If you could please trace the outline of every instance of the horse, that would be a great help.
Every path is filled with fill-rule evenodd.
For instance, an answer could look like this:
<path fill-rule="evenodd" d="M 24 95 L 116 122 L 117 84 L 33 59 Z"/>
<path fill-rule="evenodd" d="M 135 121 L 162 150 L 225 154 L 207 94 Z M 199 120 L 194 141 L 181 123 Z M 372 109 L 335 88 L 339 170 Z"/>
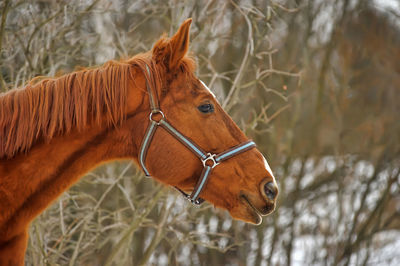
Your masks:
<path fill-rule="evenodd" d="M 225 112 L 210 89 L 195 76 L 195 60 L 188 54 L 191 19 L 187 19 L 170 39 L 164 35 L 156 42 L 151 50 L 123 60 L 108 62 L 98 68 L 87 68 L 58 77 L 33 79 L 23 88 L 11 90 L 0 96 L 0 265 L 23 265 L 27 244 L 29 223 L 87 172 L 99 165 L 113 160 L 130 159 L 142 167 L 143 171 L 165 185 L 177 188 L 191 203 L 198 204 L 207 201 L 216 207 L 227 210 L 233 218 L 258 225 L 264 216 L 270 214 L 275 208 L 278 189 L 274 176 L 265 158 Z"/>

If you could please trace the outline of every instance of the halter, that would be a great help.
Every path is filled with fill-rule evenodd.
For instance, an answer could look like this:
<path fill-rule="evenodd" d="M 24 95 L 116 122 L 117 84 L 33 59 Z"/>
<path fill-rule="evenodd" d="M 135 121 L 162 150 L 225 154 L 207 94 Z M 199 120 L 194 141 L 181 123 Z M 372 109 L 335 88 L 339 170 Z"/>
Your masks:
<path fill-rule="evenodd" d="M 203 169 L 199 179 L 190 195 L 186 193 L 177 187 L 175 187 L 178 191 L 182 193 L 185 198 L 195 205 L 199 205 L 205 201 L 199 197 L 201 192 L 205 186 L 209 177 L 210 177 L 213 167 L 214 168 L 222 162 L 255 147 L 255 143 L 250 140 L 228 149 L 221 153 L 215 154 L 209 152 L 205 152 L 191 140 L 183 135 L 168 122 L 164 114 L 159 107 L 158 99 L 155 93 L 153 93 L 152 89 L 149 85 L 148 78 L 145 74 L 146 80 L 146 86 L 148 91 L 151 111 L 149 115 L 149 119 L 150 121 L 140 148 L 139 157 L 139 162 L 146 176 L 151 176 L 145 164 L 147 152 L 157 128 L 160 126 L 173 136 L 197 156 L 202 163 Z M 161 116 L 160 120 L 155 120 L 154 116 Z M 148 66 L 146 65 L 148 75 L 150 76 L 150 72 Z"/>

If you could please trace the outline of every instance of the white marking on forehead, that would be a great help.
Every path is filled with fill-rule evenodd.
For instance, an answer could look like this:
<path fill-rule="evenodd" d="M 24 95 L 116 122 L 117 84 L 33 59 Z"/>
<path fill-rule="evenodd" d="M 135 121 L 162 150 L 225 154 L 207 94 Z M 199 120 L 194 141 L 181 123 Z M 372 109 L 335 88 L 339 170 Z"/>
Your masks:
<path fill-rule="evenodd" d="M 210 89 L 203 81 L 199 80 L 202 84 L 208 91 L 209 92 L 211 93 L 214 98 L 216 98 L 216 97 L 212 91 Z"/>
<path fill-rule="evenodd" d="M 265 167 L 272 177 L 273 177 L 274 181 L 275 182 L 276 182 L 275 179 L 274 175 L 265 157 L 263 156 L 262 156 L 263 158 Z"/>

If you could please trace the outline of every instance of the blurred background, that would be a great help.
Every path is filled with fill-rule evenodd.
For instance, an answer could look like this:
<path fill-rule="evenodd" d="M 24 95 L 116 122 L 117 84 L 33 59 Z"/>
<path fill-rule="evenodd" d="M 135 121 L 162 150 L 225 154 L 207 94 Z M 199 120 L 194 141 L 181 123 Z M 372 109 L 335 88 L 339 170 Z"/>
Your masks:
<path fill-rule="evenodd" d="M 224 107 L 249 137 L 254 139 L 274 170 L 280 189 L 278 209 L 257 227 L 232 220 L 228 213 L 205 203 L 201 208 L 192 206 L 173 190 L 144 177 L 136 165 L 129 161 L 106 164 L 89 173 L 32 223 L 25 265 L 400 265 L 400 259 L 400 36 L 400 0 L 241 0 L 223 1 L 203 0 L 169 1 L 95 0 L 1 0 L 0 43 L 0 88 L 1 92 L 20 87 L 37 75 L 56 76 L 84 67 L 100 65 L 109 60 L 125 58 L 149 50 L 163 32 L 172 35 L 186 18 L 193 17 L 190 50 L 198 61 L 197 75 L 213 90 Z"/>

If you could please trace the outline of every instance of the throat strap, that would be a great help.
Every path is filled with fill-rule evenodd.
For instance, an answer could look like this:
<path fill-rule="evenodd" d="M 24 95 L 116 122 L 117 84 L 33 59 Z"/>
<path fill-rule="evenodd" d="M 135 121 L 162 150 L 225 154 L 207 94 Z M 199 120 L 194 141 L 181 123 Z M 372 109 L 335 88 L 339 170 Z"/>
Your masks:
<path fill-rule="evenodd" d="M 146 176 L 150 176 L 150 174 L 145 164 L 145 161 L 147 154 L 148 149 L 150 145 L 152 139 L 154 135 L 157 128 L 157 123 L 153 121 L 150 121 L 149 125 L 146 131 L 145 136 L 142 142 L 139 154 L 139 161 L 142 168 Z"/>

